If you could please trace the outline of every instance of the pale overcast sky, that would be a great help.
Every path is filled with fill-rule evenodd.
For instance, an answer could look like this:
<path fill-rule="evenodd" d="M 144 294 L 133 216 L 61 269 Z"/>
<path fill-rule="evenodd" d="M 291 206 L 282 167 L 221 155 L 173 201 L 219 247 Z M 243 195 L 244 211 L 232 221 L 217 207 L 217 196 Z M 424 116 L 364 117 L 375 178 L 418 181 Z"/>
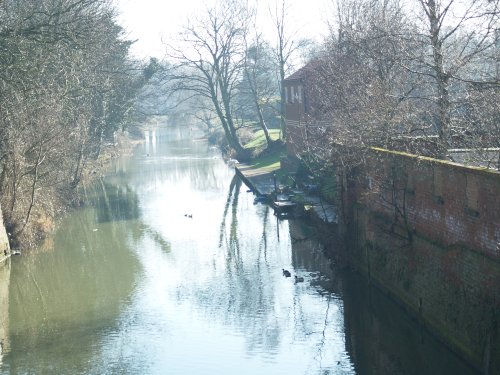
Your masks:
<path fill-rule="evenodd" d="M 130 39 L 137 40 L 132 49 L 132 53 L 139 58 L 146 58 L 150 56 L 163 57 L 164 53 L 164 48 L 162 44 L 162 38 L 166 41 L 174 36 L 187 21 L 189 16 L 204 10 L 212 0 L 114 0 L 120 13 L 118 21 L 126 30 Z M 288 27 L 296 29 L 296 34 L 299 39 L 305 37 L 320 39 L 327 31 L 326 21 L 331 7 L 332 0 L 287 0 L 289 7 L 289 14 Z M 275 0 L 250 0 L 250 3 L 258 1 L 258 15 L 263 32 L 271 39 L 274 31 L 269 16 L 269 7 Z"/>

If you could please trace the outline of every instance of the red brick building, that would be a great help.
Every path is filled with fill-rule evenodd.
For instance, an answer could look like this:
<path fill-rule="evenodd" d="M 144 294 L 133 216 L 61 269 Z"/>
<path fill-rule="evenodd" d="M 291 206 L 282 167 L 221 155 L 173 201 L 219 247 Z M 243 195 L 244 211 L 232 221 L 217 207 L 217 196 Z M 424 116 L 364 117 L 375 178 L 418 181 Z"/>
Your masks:
<path fill-rule="evenodd" d="M 300 69 L 285 79 L 284 82 L 285 95 L 286 107 L 285 105 L 287 123 L 305 121 L 305 116 L 307 112 L 307 109 L 306 105 L 307 101 L 304 90 L 306 78 L 307 78 L 307 65 Z"/>
<path fill-rule="evenodd" d="M 321 63 L 318 59 L 310 62 L 300 69 L 286 78 L 283 83 L 285 91 L 285 118 L 287 129 L 287 147 L 289 156 L 298 156 L 307 152 L 312 153 L 317 148 L 323 148 L 327 142 L 327 133 L 331 132 L 333 127 L 330 121 L 325 121 L 318 113 L 319 103 L 315 103 L 314 94 L 315 76 Z"/>
<path fill-rule="evenodd" d="M 289 155 L 299 155 L 309 148 L 308 145 L 311 136 L 310 126 L 314 120 L 311 114 L 311 108 L 310 97 L 308 89 L 308 78 L 312 75 L 315 64 L 311 62 L 292 74 L 284 80 L 285 98 L 286 103 L 285 108 L 285 118 L 287 129 L 287 147 Z"/>

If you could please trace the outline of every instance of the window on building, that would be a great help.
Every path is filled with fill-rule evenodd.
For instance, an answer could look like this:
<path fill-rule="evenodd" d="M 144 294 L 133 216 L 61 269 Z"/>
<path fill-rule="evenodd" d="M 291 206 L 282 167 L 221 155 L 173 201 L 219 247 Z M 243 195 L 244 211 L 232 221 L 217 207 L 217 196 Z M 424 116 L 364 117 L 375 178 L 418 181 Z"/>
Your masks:
<path fill-rule="evenodd" d="M 286 86 L 284 87 L 285 99 L 285 103 L 287 103 L 289 99 L 288 98 L 288 87 Z"/>
<path fill-rule="evenodd" d="M 297 88 L 297 92 L 296 96 L 299 103 L 302 103 L 302 88 L 300 84 Z"/>
<path fill-rule="evenodd" d="M 295 87 L 291 86 L 291 103 L 294 103 L 294 88 Z"/>

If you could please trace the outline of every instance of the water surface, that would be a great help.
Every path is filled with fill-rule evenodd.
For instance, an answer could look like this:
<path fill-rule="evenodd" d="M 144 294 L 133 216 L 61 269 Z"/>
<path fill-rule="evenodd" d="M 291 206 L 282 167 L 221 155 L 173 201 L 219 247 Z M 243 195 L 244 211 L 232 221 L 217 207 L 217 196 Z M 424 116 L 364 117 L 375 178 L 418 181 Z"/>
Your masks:
<path fill-rule="evenodd" d="M 0 268 L 0 361 L 2 374 L 367 374 L 470 373 L 470 369 L 433 339 L 386 297 L 369 287 L 364 279 L 335 269 L 325 257 L 322 245 L 314 238 L 312 230 L 300 221 L 278 221 L 267 206 L 254 204 L 252 195 L 220 157 L 218 151 L 199 138 L 201 134 L 186 127 L 165 127 L 146 133 L 146 141 L 136 151 L 133 157 L 119 160 L 109 174 L 86 189 L 87 205 L 62 220 L 59 230 L 37 250 L 16 258 Z M 295 283 L 282 275 L 282 267 L 303 278 L 305 282 Z"/>

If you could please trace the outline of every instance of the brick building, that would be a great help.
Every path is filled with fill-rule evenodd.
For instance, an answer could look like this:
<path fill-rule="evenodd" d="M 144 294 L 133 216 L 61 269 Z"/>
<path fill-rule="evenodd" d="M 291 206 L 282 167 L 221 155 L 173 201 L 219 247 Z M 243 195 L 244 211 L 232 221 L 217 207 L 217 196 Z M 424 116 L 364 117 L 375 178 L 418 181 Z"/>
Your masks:
<path fill-rule="evenodd" d="M 307 78 L 308 64 L 306 66 L 300 69 L 285 79 L 283 84 L 285 91 L 285 102 L 286 100 L 285 110 L 287 123 L 291 123 L 305 121 L 305 116 L 307 113 L 307 99 L 304 91 L 305 83 Z"/>
<path fill-rule="evenodd" d="M 313 86 L 314 74 L 320 65 L 320 60 L 315 60 L 310 62 L 300 69 L 286 78 L 283 83 L 285 91 L 285 118 L 287 129 L 287 147 L 289 156 L 295 156 L 303 154 L 305 150 L 309 150 L 319 143 L 324 143 L 324 136 L 325 129 L 331 127 L 330 122 L 322 120 L 316 112 L 318 106 L 314 104 Z"/>

